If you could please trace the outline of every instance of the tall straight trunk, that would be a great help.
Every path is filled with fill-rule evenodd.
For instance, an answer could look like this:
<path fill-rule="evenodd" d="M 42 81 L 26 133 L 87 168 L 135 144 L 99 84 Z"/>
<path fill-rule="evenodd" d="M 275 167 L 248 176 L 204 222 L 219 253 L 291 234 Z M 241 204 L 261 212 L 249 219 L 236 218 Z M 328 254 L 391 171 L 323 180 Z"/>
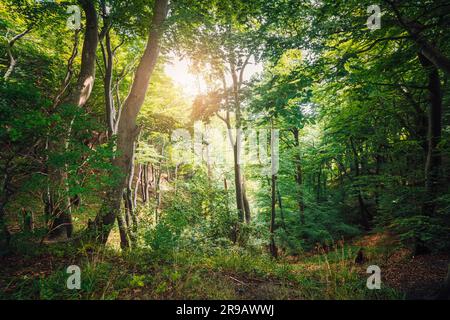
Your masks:
<path fill-rule="evenodd" d="M 242 178 L 242 194 L 244 207 L 245 221 L 248 225 L 251 221 L 250 208 L 250 206 L 247 195 L 246 185 L 244 175 Z"/>
<path fill-rule="evenodd" d="M 145 203 L 147 203 L 149 200 L 150 185 L 149 174 L 149 165 L 147 164 L 148 165 L 144 165 L 144 173 L 143 171 L 144 179 L 144 187 L 143 192 L 144 196 L 143 198 Z"/>
<path fill-rule="evenodd" d="M 276 207 L 276 195 L 277 177 L 275 167 L 275 161 L 274 142 L 275 137 L 272 129 L 271 138 L 271 163 L 272 167 L 271 174 L 271 208 L 270 233 L 270 249 L 271 255 L 276 259 L 278 255 L 277 248 L 275 242 L 275 234 L 274 236 L 275 229 Z"/>
<path fill-rule="evenodd" d="M 105 70 L 103 80 L 106 115 L 106 122 L 108 130 L 108 138 L 112 138 L 115 133 L 116 135 L 116 119 L 118 120 L 114 104 L 114 101 L 112 89 L 114 65 L 114 52 L 111 45 L 111 37 L 110 33 L 111 29 L 111 21 L 107 11 L 106 1 L 102 0 L 101 4 L 103 20 L 103 28 L 100 37 L 100 43 L 102 51 L 103 61 Z M 117 216 L 117 221 L 119 229 L 120 243 L 122 249 L 126 249 L 130 248 L 131 239 L 130 228 L 130 217 L 133 211 L 133 205 L 130 199 L 131 191 L 127 188 L 123 194 L 125 213 L 120 212 Z M 130 175 L 132 175 L 132 168 L 131 168 L 127 179 L 130 180 Z"/>
<path fill-rule="evenodd" d="M 135 208 L 133 204 L 132 193 L 132 187 L 134 175 L 134 158 L 133 156 L 128 170 L 127 183 L 126 189 L 124 190 L 123 194 L 125 213 L 124 211 L 125 219 L 125 224 L 121 221 L 122 217 L 121 213 L 118 214 L 118 219 L 119 229 L 122 222 L 123 228 L 123 232 L 122 229 L 120 233 L 121 241 L 121 248 L 124 249 L 130 247 L 130 239 L 134 244 L 136 241 L 137 223 L 135 215 Z M 135 150 L 133 150 L 134 155 Z"/>
<path fill-rule="evenodd" d="M 139 164 L 138 167 L 137 179 L 134 190 L 134 194 L 133 203 L 135 208 L 137 207 L 138 195 L 138 191 L 139 191 L 142 179 L 142 164 Z"/>
<path fill-rule="evenodd" d="M 6 214 L 5 210 L 5 206 L 3 202 L 0 202 L 0 258 L 2 253 L 7 252 L 9 249 L 11 236 L 6 223 L 5 218 Z"/>
<path fill-rule="evenodd" d="M 113 187 L 108 194 L 94 222 L 94 233 L 96 240 L 102 243 L 106 243 L 115 220 L 120 210 L 123 190 L 126 186 L 128 170 L 134 156 L 134 150 L 135 140 L 139 132 L 136 121 L 139 112 L 145 99 L 151 76 L 155 67 L 160 50 L 160 38 L 162 33 L 162 29 L 168 10 L 168 0 L 155 0 L 150 31 L 145 51 L 136 71 L 132 87 L 130 92 L 124 103 L 117 132 L 117 148 L 119 155 L 114 159 L 113 164 L 121 170 L 122 176 L 116 186 Z"/>
<path fill-rule="evenodd" d="M 244 202 L 242 186 L 242 178 L 240 160 L 240 153 L 239 151 L 240 147 L 240 143 L 239 142 L 234 145 L 234 153 L 233 151 L 234 158 L 234 168 L 235 184 L 236 202 L 238 213 L 238 217 L 240 222 L 244 222 L 245 213 L 244 210 Z M 240 133 L 236 133 L 236 136 L 240 135 Z M 240 131 L 238 128 L 237 132 Z"/>
<path fill-rule="evenodd" d="M 157 173 L 155 177 L 155 198 L 156 202 L 155 211 L 155 223 L 159 222 L 160 211 L 162 202 L 162 190 L 161 185 L 163 173 L 163 159 L 159 160 L 157 169 Z M 161 152 L 160 152 L 162 159 L 165 155 L 165 142 L 164 139 L 161 145 Z M 146 187 L 147 197 L 148 197 L 149 184 L 148 183 Z M 149 180 L 148 177 L 148 169 L 147 172 L 147 180 Z M 155 174 L 154 172 L 151 174 Z"/>
<path fill-rule="evenodd" d="M 12 178 L 8 171 L 10 165 L 10 161 L 8 161 L 5 166 L 2 178 L 2 188 L 0 196 L 0 258 L 3 253 L 5 253 L 9 251 L 10 240 L 11 236 L 9 231 L 5 220 L 6 216 L 6 212 L 5 207 L 13 193 L 11 190 L 10 185 Z"/>
<path fill-rule="evenodd" d="M 438 68 L 424 55 L 419 52 L 419 59 L 428 76 L 428 89 L 430 96 L 430 104 L 428 108 L 428 116 L 427 155 L 425 167 L 425 201 L 423 207 L 423 215 L 434 215 L 436 210 L 436 199 L 438 196 L 440 183 L 442 160 L 442 156 L 438 146 L 441 140 L 442 132 L 442 98 L 441 85 Z"/>
<path fill-rule="evenodd" d="M 280 210 L 280 216 L 283 229 L 287 232 L 286 224 L 284 215 L 284 211 L 283 206 L 282 197 L 279 186 L 277 184 L 277 194 L 278 206 Z"/>
<path fill-rule="evenodd" d="M 271 215 L 269 233 L 270 231 L 270 251 L 271 255 L 275 258 L 277 257 L 277 250 L 275 242 L 274 234 L 275 230 L 276 206 L 276 186 L 277 176 L 274 174 L 272 174 L 271 179 Z"/>
<path fill-rule="evenodd" d="M 121 249 L 125 250 L 130 248 L 130 242 L 128 230 L 125 223 L 123 216 L 123 214 L 120 210 L 117 215 L 117 219 L 120 237 L 120 243 Z"/>
<path fill-rule="evenodd" d="M 156 179 L 155 184 L 155 199 L 156 203 L 155 208 L 155 223 L 158 223 L 159 219 L 159 214 L 161 203 L 161 183 L 162 169 L 161 160 L 158 166 L 157 173 L 155 179 Z"/>
<path fill-rule="evenodd" d="M 230 208 L 229 191 L 228 182 L 226 177 L 225 176 L 223 181 L 224 183 L 225 200 L 225 204 L 227 212 L 227 215 L 230 216 L 231 212 Z M 232 244 L 236 244 L 237 240 L 237 226 L 234 224 L 232 229 L 229 235 L 230 235 L 230 240 L 234 243 Z"/>
<path fill-rule="evenodd" d="M 295 161 L 295 182 L 296 180 L 298 190 L 297 201 L 301 223 L 304 225 L 305 223 L 305 208 L 303 196 L 303 172 L 301 162 L 300 152 L 300 148 L 299 131 L 297 127 L 292 130 L 294 138 L 294 143 L 296 148 Z"/>
<path fill-rule="evenodd" d="M 130 209 L 130 199 L 127 188 L 123 193 L 123 198 L 125 210 L 125 224 L 127 228 L 129 228 L 131 219 L 130 218 L 130 211 L 132 211 L 132 206 Z M 132 199 L 131 197 L 131 201 L 132 203 Z"/>
<path fill-rule="evenodd" d="M 146 165 L 142 165 L 142 170 L 140 173 L 140 180 L 139 178 L 140 183 L 139 187 L 141 194 L 141 199 L 144 204 L 148 201 L 147 200 L 145 191 L 146 175 Z"/>
<path fill-rule="evenodd" d="M 86 17 L 86 24 L 85 28 L 80 70 L 76 86 L 67 98 L 62 100 L 61 104 L 72 105 L 80 108 L 84 106 L 88 100 L 91 94 L 95 79 L 95 74 L 96 52 L 98 45 L 98 23 L 96 9 L 94 0 L 79 0 L 80 7 L 82 7 Z M 49 178 L 50 182 L 49 193 L 49 206 L 51 209 L 51 216 L 52 223 L 48 238 L 66 238 L 71 237 L 72 233 L 71 202 L 67 194 L 67 184 L 68 176 L 65 166 L 55 167 L 49 166 Z M 68 147 L 68 136 L 71 130 L 71 122 L 67 130 L 68 133 L 55 140 L 49 140 L 49 153 L 64 153 Z"/>
<path fill-rule="evenodd" d="M 360 187 L 358 187 L 358 192 L 357 197 L 358 201 L 361 220 L 362 225 L 366 230 L 370 230 L 371 217 L 369 212 L 366 206 L 363 196 L 362 191 Z M 359 178 L 361 174 L 360 167 L 360 162 L 358 154 L 358 152 L 355 145 L 354 140 L 351 136 L 350 139 L 350 143 L 353 154 L 354 166 L 355 175 L 357 179 Z M 358 181 L 355 183 L 359 183 Z"/>
<path fill-rule="evenodd" d="M 115 122 L 117 117 L 115 108 L 114 103 L 112 83 L 113 83 L 114 59 L 114 54 L 113 50 L 111 46 L 111 40 L 110 31 L 111 25 L 110 18 L 106 14 L 106 3 L 102 0 L 103 11 L 104 19 L 103 17 L 104 24 L 102 32 L 102 36 L 104 36 L 105 45 L 101 41 L 101 46 L 105 70 L 103 82 L 104 84 L 104 94 L 106 114 L 106 122 L 108 130 L 108 137 L 111 138 L 116 132 L 116 127 Z"/>
<path fill-rule="evenodd" d="M 248 56 L 247 61 L 241 68 L 240 74 L 238 77 L 236 63 L 234 55 L 232 53 L 230 64 L 231 73 L 233 85 L 233 92 L 235 109 L 236 123 L 236 139 L 234 147 L 235 151 L 234 153 L 235 177 L 237 207 L 239 213 L 239 219 L 248 223 L 250 223 L 251 217 L 250 207 L 246 193 L 245 180 L 243 176 L 242 168 L 240 163 L 242 143 L 242 117 L 240 95 L 240 90 L 242 83 L 242 78 L 244 69 L 249 57 Z"/>
<path fill-rule="evenodd" d="M 320 165 L 317 177 L 317 184 L 316 197 L 316 201 L 319 203 L 321 199 L 321 182 L 322 168 L 322 164 L 320 164 Z"/>
<path fill-rule="evenodd" d="M 245 64 L 241 69 L 241 75 L 239 78 L 236 72 L 236 67 L 234 59 L 231 59 L 230 66 L 233 84 L 232 93 L 234 97 L 234 102 L 236 122 L 235 129 L 235 137 L 233 138 L 231 121 L 230 116 L 231 111 L 227 85 L 225 75 L 222 76 L 223 88 L 225 94 L 226 106 L 226 117 L 222 117 L 218 113 L 216 114 L 220 119 L 224 121 L 227 127 L 229 140 L 233 150 L 233 163 L 234 175 L 235 191 L 236 205 L 238 213 L 238 218 L 239 222 L 244 222 L 244 218 L 247 223 L 249 223 L 251 219 L 250 207 L 246 193 L 245 184 L 242 173 L 242 168 L 240 162 L 242 140 L 241 119 L 241 112 L 239 95 L 239 91 L 241 84 L 240 78 L 241 80 Z M 236 238 L 238 231 L 236 227 Z"/>
<path fill-rule="evenodd" d="M 379 178 L 381 171 L 381 166 L 383 163 L 383 158 L 380 154 L 381 152 L 381 148 L 379 148 L 378 153 L 375 157 L 375 161 L 376 165 L 375 175 L 377 176 L 377 180 L 374 192 L 375 206 L 376 213 L 379 211 L 380 207 L 380 200 L 379 202 L 380 196 L 380 192 L 382 188 L 382 183 L 381 183 Z"/>
<path fill-rule="evenodd" d="M 235 140 L 233 144 L 233 153 L 235 184 L 236 203 L 238 212 L 238 217 L 240 222 L 250 223 L 251 219 L 251 215 L 250 208 L 246 192 L 245 181 L 243 176 L 241 163 L 242 139 L 242 130 L 240 127 L 240 120 L 236 124 L 236 133 Z M 235 116 L 240 119 L 240 114 Z"/>

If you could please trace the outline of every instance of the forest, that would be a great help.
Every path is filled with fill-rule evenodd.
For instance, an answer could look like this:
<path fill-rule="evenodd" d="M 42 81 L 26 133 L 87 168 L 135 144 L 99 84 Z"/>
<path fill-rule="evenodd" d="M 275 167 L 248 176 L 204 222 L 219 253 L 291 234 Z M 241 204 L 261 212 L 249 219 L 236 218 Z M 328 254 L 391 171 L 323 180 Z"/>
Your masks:
<path fill-rule="evenodd" d="M 448 300 L 450 296 L 450 0 L 441 0 L 163 0 L 0 0 L 0 300 Z"/>

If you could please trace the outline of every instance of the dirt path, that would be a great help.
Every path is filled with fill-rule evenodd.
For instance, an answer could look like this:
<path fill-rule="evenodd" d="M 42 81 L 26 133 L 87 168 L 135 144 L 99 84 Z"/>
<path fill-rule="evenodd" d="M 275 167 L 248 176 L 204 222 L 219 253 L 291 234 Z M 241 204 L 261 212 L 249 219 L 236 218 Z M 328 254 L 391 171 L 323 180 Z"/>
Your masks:
<path fill-rule="evenodd" d="M 396 248 L 398 241 L 395 237 L 389 234 L 379 234 L 369 235 L 355 243 L 363 248 L 384 247 L 393 250 L 382 259 L 384 260 L 380 266 L 382 270 L 382 279 L 388 286 L 404 293 L 406 299 L 432 299 L 439 291 L 447 273 L 448 265 L 450 258 L 450 254 L 430 254 L 414 256 L 412 251 L 404 248 Z"/>

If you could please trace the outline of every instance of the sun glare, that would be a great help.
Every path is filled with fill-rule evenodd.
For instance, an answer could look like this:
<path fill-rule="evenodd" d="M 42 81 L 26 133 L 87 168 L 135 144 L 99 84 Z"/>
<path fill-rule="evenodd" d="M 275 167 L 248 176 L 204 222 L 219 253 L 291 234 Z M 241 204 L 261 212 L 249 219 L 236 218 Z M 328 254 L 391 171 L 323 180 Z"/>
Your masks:
<path fill-rule="evenodd" d="M 205 85 L 203 79 L 198 75 L 193 74 L 190 70 L 189 65 L 189 60 L 185 59 L 181 59 L 177 57 L 172 57 L 169 62 L 165 66 L 165 72 L 174 82 L 177 85 L 182 89 L 185 94 L 191 97 L 195 97 L 205 91 Z"/>
<path fill-rule="evenodd" d="M 172 56 L 165 66 L 165 73 L 173 80 L 176 85 L 180 87 L 187 96 L 194 97 L 200 94 L 207 92 L 207 86 L 206 82 L 201 74 L 194 74 L 190 68 L 190 63 L 189 59 Z M 250 80 L 253 75 L 262 72 L 263 68 L 262 64 L 258 63 L 251 59 L 251 62 L 247 66 L 245 70 L 243 79 L 246 81 Z M 231 85 L 231 76 L 228 74 L 226 78 L 228 84 Z"/>

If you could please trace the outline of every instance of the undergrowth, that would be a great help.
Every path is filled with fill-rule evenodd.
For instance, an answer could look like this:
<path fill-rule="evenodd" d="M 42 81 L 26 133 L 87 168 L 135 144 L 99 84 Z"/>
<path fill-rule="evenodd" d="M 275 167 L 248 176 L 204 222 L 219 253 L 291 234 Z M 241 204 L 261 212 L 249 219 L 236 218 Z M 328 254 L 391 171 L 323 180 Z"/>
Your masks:
<path fill-rule="evenodd" d="M 217 248 L 207 254 L 181 250 L 177 250 L 161 255 L 147 248 L 137 248 L 133 251 L 121 253 L 110 248 L 97 248 L 87 245 L 78 249 L 74 258 L 73 251 L 65 251 L 64 246 L 49 247 L 46 254 L 42 250 L 36 255 L 22 255 L 23 263 L 31 265 L 43 255 L 51 256 L 53 269 L 38 271 L 30 274 L 9 276 L 4 290 L 0 290 L 0 299 L 43 299 L 47 300 L 60 299 L 240 299 L 402 299 L 401 295 L 393 290 L 384 287 L 380 290 L 367 290 L 366 278 L 353 262 L 355 248 L 345 246 L 305 258 L 295 263 L 282 259 L 275 261 L 265 254 L 256 254 L 239 247 L 233 247 L 225 249 Z M 78 265 L 81 270 L 81 290 L 68 290 L 66 284 L 69 275 L 66 270 L 69 265 Z"/>

